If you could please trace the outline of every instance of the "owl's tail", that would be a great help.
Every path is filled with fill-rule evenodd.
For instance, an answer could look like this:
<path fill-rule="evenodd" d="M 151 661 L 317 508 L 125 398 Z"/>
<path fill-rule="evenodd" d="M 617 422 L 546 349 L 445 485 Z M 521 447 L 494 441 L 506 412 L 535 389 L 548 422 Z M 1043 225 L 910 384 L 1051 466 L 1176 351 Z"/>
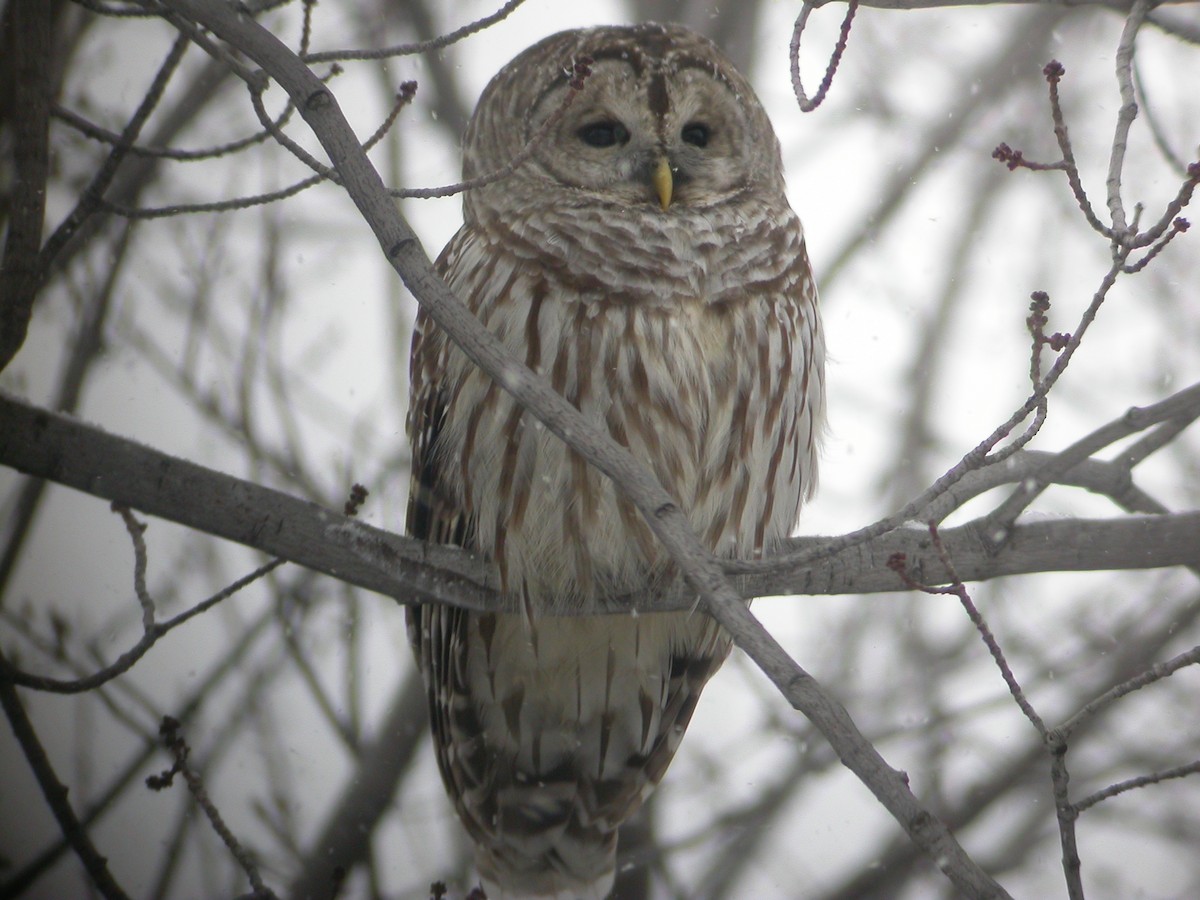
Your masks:
<path fill-rule="evenodd" d="M 615 872 L 616 833 L 612 832 L 606 840 L 598 841 L 594 833 L 574 839 L 560 835 L 553 848 L 534 855 L 517 854 L 511 844 L 497 849 L 478 844 L 476 862 L 488 900 L 605 900 L 612 890 Z"/>
<path fill-rule="evenodd" d="M 676 751 L 704 685 L 725 657 L 730 643 L 713 620 L 682 612 L 639 616 L 551 617 L 532 624 L 519 617 L 457 618 L 459 630 L 451 635 L 466 651 L 429 653 L 430 671 L 445 673 L 450 689 L 433 688 L 434 726 L 440 737 L 439 762 L 462 821 L 476 844 L 476 865 L 490 900 L 605 900 L 614 884 L 618 828 L 634 814 L 662 777 Z M 434 621 L 426 632 L 432 637 L 448 634 Z"/>

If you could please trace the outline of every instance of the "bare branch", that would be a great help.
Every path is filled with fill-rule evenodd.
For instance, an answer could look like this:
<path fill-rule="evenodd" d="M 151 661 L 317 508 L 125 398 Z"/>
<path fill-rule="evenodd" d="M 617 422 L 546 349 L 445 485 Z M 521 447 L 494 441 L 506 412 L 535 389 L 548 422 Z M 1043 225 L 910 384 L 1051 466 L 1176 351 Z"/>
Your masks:
<path fill-rule="evenodd" d="M 228 212 L 265 205 L 295 196 L 311 187 L 329 180 L 337 182 L 336 173 L 316 161 L 305 151 L 287 137 L 282 128 L 295 106 L 290 98 L 284 112 L 273 120 L 269 118 L 262 104 L 261 96 L 263 85 L 250 89 L 253 107 L 264 127 L 262 134 L 273 137 L 301 161 L 315 170 L 315 174 L 278 190 L 217 201 L 186 204 L 173 204 L 160 207 L 138 208 L 103 201 L 102 206 L 112 213 L 131 219 L 155 219 L 195 213 Z M 365 151 L 372 149 L 392 128 L 401 110 L 411 103 L 416 91 L 416 82 L 403 82 L 396 94 L 393 105 L 385 119 L 363 146 Z"/>
<path fill-rule="evenodd" d="M 1051 737 L 1051 780 L 1062 853 L 1062 866 L 1070 900 L 1084 900 L 1082 881 L 1082 862 L 1079 855 L 1075 825 L 1079 811 L 1069 800 L 1069 774 L 1066 761 L 1068 746 L 1055 732 Z"/>
<path fill-rule="evenodd" d="M 1030 721 L 1043 739 L 1047 736 L 1048 730 L 1040 715 L 1035 711 L 1016 678 L 994 634 L 972 599 L 956 569 L 938 531 L 937 523 L 932 521 L 928 523 L 930 537 L 940 562 L 950 575 L 952 582 L 949 586 L 939 588 L 919 583 L 909 574 L 906 558 L 900 553 L 889 560 L 889 567 L 895 571 L 903 583 L 911 589 L 930 594 L 949 594 L 957 597 L 994 660 L 1010 693 L 1026 718 Z"/>
<path fill-rule="evenodd" d="M 975 7 L 1001 4 L 1010 5 L 1014 4 L 1074 7 L 1079 6 L 1102 6 L 1116 11 L 1127 12 L 1133 5 L 1135 0 L 860 0 L 860 6 L 872 8 L 895 10 L 915 10 L 966 6 Z M 1158 6 L 1182 5 L 1195 0 L 1166 0 Z M 818 8 L 829 4 L 830 0 L 814 4 Z"/>
<path fill-rule="evenodd" d="M 0 464 L 292 561 L 364 588 L 410 602 L 440 602 L 478 610 L 503 610 L 508 602 L 498 591 L 499 580 L 489 563 L 452 546 L 435 546 L 385 532 L 316 504 L 173 457 L 60 414 L 51 413 L 0 393 Z M 1139 569 L 1179 565 L 1200 566 L 1200 512 L 1111 519 L 1041 521 L 1015 525 L 1000 548 L 979 521 L 940 532 L 964 580 L 974 581 L 1029 572 Z M 740 563 L 725 561 L 742 597 L 800 594 L 838 594 L 894 591 L 896 577 L 885 565 L 892 554 L 905 553 L 914 576 L 931 585 L 952 580 L 938 561 L 923 528 L 894 528 L 868 542 L 818 537 L 792 538 L 780 558 L 813 558 L 801 566 L 769 566 L 747 572 Z M 599 610 L 616 613 L 634 609 L 681 610 L 695 607 L 695 593 L 680 586 L 662 596 L 610 598 Z M 995 485 L 1023 480 L 1054 457 L 1042 454 L 978 480 L 965 479 L 954 499 L 959 502 Z M 1088 461 L 1060 476 L 1064 484 L 1107 485 L 1109 474 L 1089 474 L 1099 464 Z M 1200 403 L 1199 385 L 1187 389 L 1192 404 Z"/>
<path fill-rule="evenodd" d="M 1112 230 L 1100 221 L 1093 208 L 1084 188 L 1075 158 L 1059 96 L 1058 84 L 1065 73 L 1065 68 L 1057 60 L 1053 60 L 1045 66 L 1043 72 L 1049 86 L 1049 94 L 1054 132 L 1062 154 L 1062 165 L 1078 205 L 1093 230 L 1107 238 L 1112 238 Z"/>
<path fill-rule="evenodd" d="M 0 372 L 6 367 L 24 343 L 35 297 L 44 277 L 38 258 L 44 221 L 48 168 L 48 122 L 51 55 L 50 22 L 52 14 L 49 4 L 38 0 L 14 0 L 5 8 L 4 49 L 10 56 L 15 82 L 6 89 L 14 91 L 13 150 L 13 190 L 0 274 Z"/>
<path fill-rule="evenodd" d="M 254 896 L 273 900 L 276 896 L 264 883 L 255 863 L 228 827 L 210 797 L 200 775 L 188 762 L 191 750 L 181 733 L 182 723 L 169 716 L 163 716 L 160 728 L 160 735 L 164 744 L 174 757 L 174 763 L 171 769 L 158 776 L 152 776 L 147 779 L 147 786 L 156 791 L 170 787 L 174 773 L 182 774 L 189 791 L 208 819 L 211 825 L 246 874 L 254 890 Z"/>
<path fill-rule="evenodd" d="M 76 694 L 88 692 L 127 672 L 165 635 L 187 621 L 205 612 L 280 566 L 285 560 L 275 559 L 240 578 L 203 601 L 163 623 L 153 623 L 145 629 L 142 636 L 134 646 L 122 654 L 111 664 L 90 675 L 71 680 L 65 680 L 36 675 L 10 667 L 6 676 L 16 684 L 33 689 L 60 694 Z M 145 550 L 144 545 L 138 551 L 138 567 L 143 569 L 140 576 L 134 575 L 141 582 L 138 586 L 139 601 L 144 595 L 144 578 Z"/>
<path fill-rule="evenodd" d="M 1193 762 L 1165 771 L 1132 778 L 1110 786 L 1089 796 L 1073 805 L 1079 813 L 1103 801 L 1128 791 L 1173 779 L 1185 777 L 1200 773 L 1200 759 Z"/>
<path fill-rule="evenodd" d="M 986 517 L 985 526 L 1003 530 L 1009 528 L 1016 519 L 1050 484 L 1055 483 L 1060 475 L 1094 454 L 1116 442 L 1160 423 L 1169 426 L 1157 439 L 1169 439 L 1200 418 L 1200 384 L 1157 404 L 1142 408 L 1130 409 L 1120 418 L 1103 426 L 1069 446 L 1049 460 L 1043 470 L 1021 479 L 1018 488 L 1009 498 Z M 1128 459 L 1129 471 L 1156 447 L 1142 446 Z"/>
<path fill-rule="evenodd" d="M 224 656 L 215 662 L 178 703 L 176 717 L 185 724 L 195 720 L 218 692 L 236 675 L 246 675 L 249 683 L 257 686 L 264 682 L 262 669 L 252 664 L 252 652 L 260 649 L 266 628 L 273 620 L 272 611 L 266 610 L 255 618 L 237 638 Z M 147 767 L 160 746 L 154 735 L 148 735 L 146 741 L 139 741 L 130 755 L 116 767 L 110 780 L 82 812 L 80 820 L 85 828 L 92 826 L 118 803 L 130 786 L 141 781 Z M 3 883 L 4 896 L 22 896 L 41 875 L 59 860 L 68 846 L 66 837 L 62 837 L 40 853 Z M 229 721 L 232 726 L 240 718 L 240 714 Z"/>
<path fill-rule="evenodd" d="M 846 14 L 841 27 L 838 39 L 832 52 L 823 78 L 814 96 L 809 98 L 803 88 L 800 70 L 800 50 L 802 35 L 814 5 L 806 0 L 795 23 L 789 47 L 789 51 L 793 92 L 802 112 L 810 112 L 819 107 L 824 100 L 831 86 L 835 73 L 845 51 L 854 17 L 859 5 L 859 0 L 849 0 Z"/>
<path fill-rule="evenodd" d="M 1138 110 L 1133 80 L 1133 61 L 1136 37 L 1150 5 L 1147 0 L 1135 0 L 1130 10 L 1116 51 L 1115 66 L 1121 101 L 1116 120 L 1106 183 L 1108 208 L 1111 217 L 1114 240 L 1122 242 L 1130 235 L 1127 217 L 1121 193 L 1121 183 L 1130 127 L 1136 117 Z"/>
<path fill-rule="evenodd" d="M 1147 669 L 1138 675 L 1112 688 L 1083 707 L 1062 725 L 1057 729 L 1064 737 L 1068 737 L 1077 727 L 1120 698 L 1170 676 L 1187 666 L 1200 664 L 1200 646 L 1197 646 L 1164 662 Z"/>
<path fill-rule="evenodd" d="M 428 40 L 369 51 L 359 49 L 321 52 L 302 55 L 303 61 L 310 64 L 331 61 L 369 60 L 406 55 L 413 55 L 443 48 L 481 31 L 506 18 L 522 4 L 525 0 L 508 0 L 496 12 L 473 21 L 466 25 L 446 34 Z"/>
<path fill-rule="evenodd" d="M 82 194 L 80 200 L 47 240 L 38 257 L 38 265 L 44 278 L 58 253 L 76 233 L 87 219 L 102 207 L 101 201 L 113 178 L 119 165 L 136 141 L 146 121 L 157 106 L 169 81 L 174 74 L 189 44 L 185 35 L 179 35 L 157 73 L 138 108 L 121 133 L 119 140 Z"/>
<path fill-rule="evenodd" d="M 119 886 L 108 869 L 107 859 L 99 853 L 68 801 L 68 789 L 60 781 L 31 723 L 9 674 L 10 668 L 8 660 L 0 653 L 0 707 L 3 708 L 24 755 L 29 762 L 47 803 L 55 817 L 64 836 L 79 858 L 94 885 L 109 900 L 127 900 L 127 895 Z"/>

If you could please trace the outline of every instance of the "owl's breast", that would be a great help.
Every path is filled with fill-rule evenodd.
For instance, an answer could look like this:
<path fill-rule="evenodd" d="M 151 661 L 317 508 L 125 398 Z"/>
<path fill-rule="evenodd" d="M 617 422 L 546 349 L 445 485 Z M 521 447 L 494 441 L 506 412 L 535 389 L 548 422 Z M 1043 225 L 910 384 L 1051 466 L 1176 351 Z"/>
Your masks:
<path fill-rule="evenodd" d="M 484 322 L 515 354 L 651 470 L 686 512 L 704 543 L 723 556 L 756 556 L 791 532 L 801 496 L 815 477 L 815 438 L 820 414 L 822 349 L 814 307 L 805 294 L 774 275 L 761 291 L 746 281 L 703 296 L 695 293 L 693 279 L 710 278 L 711 252 L 703 265 L 676 260 L 679 278 L 652 277 L 624 286 L 614 274 L 603 291 L 595 281 L 575 283 L 566 269 L 531 267 L 518 257 L 490 257 L 485 265 L 451 268 L 451 285 L 472 302 Z M 498 563 L 510 589 L 523 587 L 533 599 L 569 603 L 633 589 L 665 564 L 661 550 L 633 504 L 619 496 L 607 478 L 590 467 L 449 345 L 444 366 L 449 403 L 440 439 L 440 454 L 458 468 L 447 483 L 473 518 L 478 546 Z"/>

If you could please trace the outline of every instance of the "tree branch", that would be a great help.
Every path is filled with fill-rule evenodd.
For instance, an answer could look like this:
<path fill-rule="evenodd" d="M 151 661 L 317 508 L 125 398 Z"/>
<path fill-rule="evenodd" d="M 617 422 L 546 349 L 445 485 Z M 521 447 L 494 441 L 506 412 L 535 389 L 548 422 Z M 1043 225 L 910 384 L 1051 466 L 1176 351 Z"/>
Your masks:
<path fill-rule="evenodd" d="M 14 684 L 6 676 L 10 663 L 0 654 L 0 703 L 26 758 L 29 762 L 47 803 L 55 817 L 64 836 L 79 858 L 96 888 L 107 900 L 128 900 L 128 896 L 117 883 L 108 868 L 108 861 L 97 849 L 68 801 L 68 788 L 60 782 L 47 754 L 24 708 Z"/>
<path fill-rule="evenodd" d="M 376 528 L 322 506 L 169 455 L 62 414 L 52 413 L 0 392 L 0 464 L 273 555 L 407 603 L 438 602 L 477 610 L 520 609 L 498 592 L 499 580 L 489 562 L 452 546 L 433 546 Z M 978 521 L 940 532 L 965 582 L 1036 572 L 1138 569 L 1200 564 L 1200 511 L 1110 519 L 1060 519 L 1017 524 L 998 553 Z M 905 553 L 913 576 L 930 585 L 949 582 L 924 528 L 902 528 L 801 568 L 742 575 L 733 581 L 741 596 L 854 594 L 896 591 L 896 577 L 886 564 L 892 554 Z M 632 609 L 681 610 L 694 608 L 696 594 L 680 586 L 664 597 L 615 597 L 603 604 L 606 612 L 627 612 Z M 1104 477 L 1091 471 L 1106 464 L 1086 460 L 1058 476 L 1061 483 L 1091 484 Z M 780 553 L 815 550 L 832 538 L 802 537 L 787 541 Z M 1045 465 L 1043 454 L 1030 454 L 1031 466 L 1016 464 L 1006 472 L 1012 482 Z M 975 494 L 970 489 L 957 498 L 962 502 Z"/>
<path fill-rule="evenodd" d="M 1120 12 L 1128 13 L 1135 4 L 1135 0 L 859 0 L 859 5 L 863 7 L 893 10 L 910 10 L 968 6 L 973 7 L 992 5 L 1035 5 L 1060 7 L 1101 6 Z M 1195 0 L 1162 0 L 1157 6 L 1181 5 L 1194 2 Z M 820 0 L 811 4 L 815 8 L 831 5 L 834 0 Z"/>
<path fill-rule="evenodd" d="M 42 0 L 14 0 L 5 11 L 5 49 L 11 58 L 10 70 L 15 82 L 7 89 L 13 91 L 13 164 L 12 199 L 0 275 L 0 370 L 4 369 L 23 344 L 41 279 L 38 257 L 44 220 L 48 163 L 51 49 L 51 4 Z"/>

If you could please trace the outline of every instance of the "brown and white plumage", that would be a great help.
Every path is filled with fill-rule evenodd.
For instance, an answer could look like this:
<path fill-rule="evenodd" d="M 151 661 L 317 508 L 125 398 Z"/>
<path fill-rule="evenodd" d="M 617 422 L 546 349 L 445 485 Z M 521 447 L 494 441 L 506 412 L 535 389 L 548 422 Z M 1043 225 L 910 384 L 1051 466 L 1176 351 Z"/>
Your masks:
<path fill-rule="evenodd" d="M 727 557 L 755 558 L 787 536 L 816 477 L 816 441 L 823 413 L 823 342 L 801 226 L 785 199 L 778 142 L 750 86 L 709 41 L 680 27 L 644 26 L 563 32 L 534 45 L 502 70 L 484 91 L 466 135 L 464 170 L 469 177 L 500 169 L 565 101 L 571 64 L 589 56 L 593 74 L 514 175 L 466 194 L 463 225 L 437 261 L 449 285 L 514 354 L 654 471 L 709 547 Z M 653 588 L 671 577 L 669 562 L 633 506 L 473 365 L 423 313 L 413 340 L 409 432 L 414 452 L 408 528 L 415 537 L 483 551 L 498 564 L 506 590 L 522 599 L 527 615 L 478 614 L 433 604 L 409 609 L 410 636 L 429 689 L 433 734 L 446 787 L 477 848 L 477 863 L 490 897 L 605 897 L 612 883 L 617 829 L 659 782 L 677 747 L 703 686 L 728 652 L 728 639 L 701 613 L 552 617 L 545 611 L 586 608 L 597 597 Z"/>

